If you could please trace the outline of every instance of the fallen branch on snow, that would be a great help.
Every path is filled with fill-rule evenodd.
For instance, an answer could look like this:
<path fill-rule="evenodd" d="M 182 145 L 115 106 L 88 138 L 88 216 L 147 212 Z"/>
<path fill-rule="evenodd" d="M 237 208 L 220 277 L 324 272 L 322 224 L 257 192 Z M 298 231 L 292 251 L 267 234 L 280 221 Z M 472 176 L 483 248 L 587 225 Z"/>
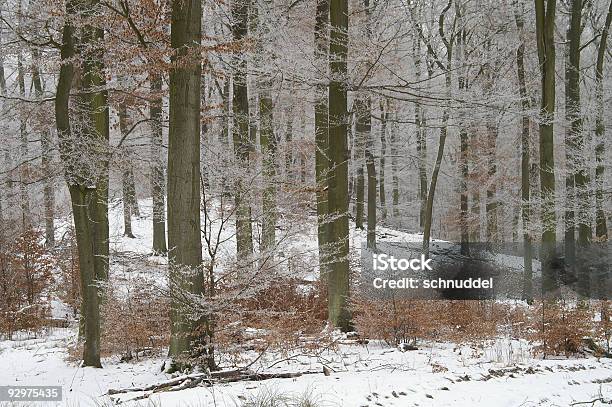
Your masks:
<path fill-rule="evenodd" d="M 122 389 L 109 389 L 106 394 L 110 396 L 120 394 L 124 394 L 136 392 L 146 392 L 144 394 L 128 400 L 118 401 L 118 403 L 145 399 L 156 393 L 176 391 L 192 388 L 202 385 L 210 385 L 243 381 L 258 381 L 283 378 L 294 378 L 309 374 L 320 374 L 324 371 L 310 371 L 296 372 L 274 373 L 260 373 L 242 370 L 230 370 L 208 373 L 204 373 L 181 376 L 164 382 L 142 387 L 134 387 Z"/>

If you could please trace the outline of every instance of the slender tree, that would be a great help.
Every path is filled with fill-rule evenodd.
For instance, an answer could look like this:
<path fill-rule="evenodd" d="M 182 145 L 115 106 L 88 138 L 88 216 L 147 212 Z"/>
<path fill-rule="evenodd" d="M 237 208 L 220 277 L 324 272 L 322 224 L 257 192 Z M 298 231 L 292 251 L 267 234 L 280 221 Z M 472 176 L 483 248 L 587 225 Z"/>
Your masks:
<path fill-rule="evenodd" d="M 606 51 L 608 37 L 612 20 L 612 0 L 609 5 L 603 29 L 602 30 L 597 51 L 597 56 L 595 68 L 596 92 L 596 100 L 597 106 L 596 111 L 595 134 L 595 139 L 596 145 L 595 149 L 596 163 L 595 181 L 596 195 L 596 235 L 598 240 L 603 241 L 608 241 L 608 231 L 606 219 L 603 206 L 604 200 L 604 190 L 605 137 L 606 132 L 604 118 L 604 110 L 603 69 Z"/>
<path fill-rule="evenodd" d="M 517 28 L 519 39 L 519 45 L 516 51 L 517 74 L 522 113 L 521 128 L 521 209 L 523 233 L 524 263 L 523 286 L 523 291 L 522 295 L 523 299 L 529 302 L 533 301 L 532 282 L 532 241 L 530 229 L 531 228 L 530 185 L 530 121 L 528 111 L 530 107 L 530 101 L 527 91 L 525 65 L 524 61 L 525 51 L 525 34 L 523 16 L 523 3 L 519 0 L 515 6 L 515 21 Z"/>
<path fill-rule="evenodd" d="M 52 142 L 51 137 L 51 133 L 47 127 L 41 133 L 41 158 L 42 170 L 45 174 L 43 184 L 44 217 L 45 221 L 45 239 L 47 247 L 55 245 L 55 239 L 54 235 L 55 231 L 54 225 L 55 207 L 54 172 L 52 167 L 51 146 Z M 32 67 L 32 80 L 37 98 L 42 100 L 44 91 L 42 83 L 40 72 L 38 65 L 40 56 L 37 48 L 32 48 L 32 55 L 33 62 Z"/>
<path fill-rule="evenodd" d="M 555 111 L 555 44 L 554 33 L 556 6 L 556 0 L 535 0 L 537 50 L 541 76 L 541 101 L 539 123 L 540 164 L 541 214 L 542 218 L 541 257 L 543 281 L 543 287 L 546 292 L 557 287 L 552 264 L 555 256 L 556 236 L 555 187 L 554 137 L 553 126 Z"/>
<path fill-rule="evenodd" d="M 153 214 L 152 218 L 153 228 L 153 237 L 152 248 L 155 253 L 167 253 L 166 234 L 165 170 L 165 161 L 162 147 L 163 143 L 162 108 L 163 104 L 162 95 L 162 76 L 154 72 L 150 72 L 150 83 L 152 94 L 152 100 L 149 105 L 150 116 L 152 121 L 151 146 L 151 184 L 152 204 Z"/>
<path fill-rule="evenodd" d="M 249 104 L 247 84 L 247 59 L 238 57 L 233 77 L 233 109 L 234 119 L 233 134 L 235 154 L 241 164 L 248 168 L 251 154 L 254 148 L 254 142 L 251 138 L 249 114 Z M 236 212 L 236 225 L 237 255 L 241 258 L 250 256 L 253 252 L 251 210 L 246 194 L 246 187 L 240 180 L 235 188 Z M 245 40 L 248 28 L 249 2 L 242 0 L 232 0 L 231 4 L 232 24 L 231 29 L 234 41 L 239 43 Z"/>

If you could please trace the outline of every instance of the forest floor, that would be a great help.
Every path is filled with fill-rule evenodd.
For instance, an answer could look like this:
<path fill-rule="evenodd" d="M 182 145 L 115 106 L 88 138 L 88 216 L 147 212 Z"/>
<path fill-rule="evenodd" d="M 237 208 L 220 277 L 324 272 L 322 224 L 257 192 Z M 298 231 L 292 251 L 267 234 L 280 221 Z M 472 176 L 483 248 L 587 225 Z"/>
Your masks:
<path fill-rule="evenodd" d="M 171 392 L 154 393 L 138 391 L 108 396 L 108 390 L 141 387 L 170 380 L 170 376 L 160 371 L 164 357 L 153 357 L 127 363 L 116 357 L 104 358 L 103 369 L 79 368 L 76 361 L 70 361 L 67 348 L 75 341 L 76 330 L 72 328 L 54 328 L 47 336 L 0 342 L 0 383 L 4 385 L 58 385 L 63 387 L 64 401 L 55 405 L 68 406 L 124 405 L 129 406 L 242 406 L 254 401 L 279 397 L 307 398 L 318 406 L 563 406 L 595 400 L 609 403 L 612 398 L 612 360 L 592 358 L 543 360 L 531 358 L 528 343 L 502 338 L 484 346 L 473 347 L 442 343 L 429 343 L 416 350 L 405 352 L 382 343 L 356 344 L 343 344 L 315 355 L 268 353 L 250 368 L 255 371 L 271 373 L 310 372 L 299 377 L 218 384 Z M 146 399 L 130 401 L 148 395 Z"/>
<path fill-rule="evenodd" d="M 169 380 L 173 377 L 161 371 L 165 354 L 124 362 L 117 356 L 102 359 L 104 369 L 82 368 L 69 353 L 76 340 L 77 324 L 73 322 L 69 328 L 53 328 L 37 338 L 18 336 L 12 340 L 0 341 L 0 385 L 62 385 L 64 400 L 57 406 L 109 406 L 113 405 L 174 407 L 183 406 L 275 406 L 271 401 L 289 398 L 293 400 L 306 399 L 312 402 L 311 406 L 546 406 L 595 405 L 612 402 L 612 359 L 599 359 L 589 356 L 571 359 L 548 359 L 534 358 L 529 342 L 505 337 L 471 346 L 461 346 L 451 343 L 430 342 L 420 343 L 417 350 L 404 351 L 376 340 L 365 344 L 339 337 L 334 346 L 305 353 L 304 349 L 285 352 L 265 352 L 249 369 L 258 373 L 304 373 L 296 377 L 216 384 L 169 392 L 134 391 L 109 395 L 109 390 L 144 387 Z M 164 258 L 152 258 L 147 251 L 151 247 L 150 224 L 150 202 L 145 201 L 140 203 L 143 216 L 133 222 L 135 240 L 122 237 L 121 205 L 111 209 L 111 249 L 115 257 L 111 262 L 111 273 L 120 279 L 126 276 L 142 276 L 142 270 L 131 270 L 132 259 L 146 257 L 149 264 L 164 264 Z M 422 236 L 383 229 L 383 238 L 418 241 Z M 316 238 L 305 236 L 314 232 L 312 228 L 304 231 L 305 237 L 300 244 L 316 254 Z M 63 317 L 71 312 L 62 304 L 55 300 L 53 310 L 54 317 Z M 352 247 L 358 247 L 360 236 L 352 236 Z M 159 282 L 159 277 L 153 269 L 146 272 Z"/>

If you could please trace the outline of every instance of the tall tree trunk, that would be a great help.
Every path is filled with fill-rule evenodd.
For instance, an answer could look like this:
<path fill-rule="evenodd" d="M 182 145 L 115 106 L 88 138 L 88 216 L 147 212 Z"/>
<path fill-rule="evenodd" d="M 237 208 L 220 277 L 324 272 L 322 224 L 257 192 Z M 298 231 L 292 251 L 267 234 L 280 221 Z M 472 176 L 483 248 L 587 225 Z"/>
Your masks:
<path fill-rule="evenodd" d="M 29 170 L 28 157 L 29 153 L 27 129 L 25 114 L 25 112 L 21 112 L 20 117 L 20 148 L 21 160 L 19 173 L 20 175 L 20 203 L 22 215 L 22 226 L 24 230 L 30 228 L 32 220 L 30 206 L 29 190 L 28 186 L 29 182 Z M 25 100 L 25 76 L 23 62 L 23 56 L 21 51 L 19 51 L 17 65 L 18 63 L 18 72 L 17 79 L 19 87 L 20 96 Z"/>
<path fill-rule="evenodd" d="M 273 250 L 275 243 L 275 234 L 277 218 L 277 201 L 276 181 L 277 171 L 276 167 L 277 149 L 277 145 L 273 127 L 273 102 L 271 94 L 272 81 L 267 77 L 266 80 L 260 82 L 259 106 L 260 124 L 260 140 L 263 159 L 263 171 L 265 187 L 264 186 L 262 207 L 263 211 L 262 230 L 262 248 L 265 250 Z"/>
<path fill-rule="evenodd" d="M 152 124 L 151 157 L 151 180 L 153 236 L 152 248 L 153 252 L 162 254 L 167 252 L 166 235 L 165 170 L 163 147 L 163 113 L 162 108 L 163 104 L 162 83 L 162 76 L 151 71 L 150 76 L 150 84 L 153 95 L 153 99 L 150 103 L 149 107 Z"/>
<path fill-rule="evenodd" d="M 469 137 L 466 126 L 466 118 L 462 111 L 461 116 L 461 127 L 459 131 L 460 153 L 459 158 L 460 188 L 460 215 L 459 219 L 460 233 L 460 249 L 462 254 L 469 255 L 469 236 L 468 213 L 469 208 L 468 195 L 468 184 L 469 172 L 468 157 Z M 457 43 L 456 52 L 459 72 L 458 79 L 458 86 L 460 94 L 463 98 L 467 94 L 468 84 L 467 69 L 464 64 L 466 63 L 466 39 L 467 35 L 463 24 L 462 9 L 459 3 L 455 3 L 457 18 L 461 27 L 456 39 Z"/>
<path fill-rule="evenodd" d="M 328 116 L 329 112 L 326 95 L 327 91 L 327 85 L 321 84 L 315 88 L 316 96 L 314 109 L 315 119 L 314 127 L 315 135 L 315 171 L 317 215 L 317 229 L 320 273 L 322 282 L 326 279 L 328 261 L 326 254 L 328 249 L 327 238 L 328 221 L 327 216 L 328 211 L 327 177 L 330 169 L 328 156 L 329 152 Z M 328 56 L 328 44 L 329 0 L 317 0 L 315 19 L 315 60 L 321 67 L 327 74 Z"/>
<path fill-rule="evenodd" d="M 129 167 L 131 166 L 131 156 L 130 149 L 126 147 L 123 148 L 124 153 L 120 164 L 121 168 L 122 178 L 123 211 L 124 225 L 124 236 L 131 238 L 135 237 L 132 231 L 131 217 L 132 213 L 132 204 Z M 120 132 L 124 138 L 128 131 L 128 115 L 126 103 L 124 101 L 120 103 L 118 111 Z"/>
<path fill-rule="evenodd" d="M 570 0 L 570 20 L 566 35 L 565 74 L 565 114 L 568 125 L 565 136 L 566 176 L 565 181 L 566 191 L 565 214 L 565 235 L 564 239 L 566 263 L 572 266 L 575 264 L 575 230 L 576 221 L 575 217 L 576 199 L 576 186 L 579 149 L 578 141 L 581 131 L 579 70 L 580 56 L 580 41 L 582 0 Z"/>
<path fill-rule="evenodd" d="M 391 165 L 392 187 L 392 213 L 393 217 L 397 219 L 399 216 L 399 187 L 398 164 L 397 140 L 398 132 L 397 116 L 397 112 L 394 112 L 394 122 L 391 128 L 391 136 L 390 140 L 391 146 Z"/>
<path fill-rule="evenodd" d="M 381 120 L 380 137 L 381 145 L 380 168 L 380 177 L 379 186 L 381 213 L 381 219 L 384 221 L 387 217 L 386 195 L 385 188 L 385 166 L 386 148 L 387 142 L 386 138 L 388 117 L 389 115 L 388 109 L 385 105 L 385 100 L 380 101 Z"/>
<path fill-rule="evenodd" d="M 347 72 L 348 36 L 348 0 L 330 0 L 330 71 L 331 77 L 328 100 L 329 112 L 329 148 L 330 170 L 328 181 L 328 212 L 331 218 L 328 230 L 328 241 L 333 248 L 332 257 L 330 261 L 328 277 L 328 317 L 331 325 L 347 332 L 351 326 L 351 317 L 348 304 L 349 296 L 349 250 L 348 193 L 348 179 L 347 122 L 348 118 L 347 103 L 347 88 L 344 82 Z"/>
<path fill-rule="evenodd" d="M 377 193 L 376 176 L 373 152 L 373 144 L 371 128 L 371 107 L 369 97 L 360 96 L 355 103 L 356 120 L 356 129 L 357 137 L 363 144 L 363 156 L 360 155 L 355 158 L 359 161 L 364 157 L 367 170 L 367 199 L 367 247 L 371 249 L 375 249 L 376 243 L 376 197 Z M 360 208 L 359 195 L 361 191 L 361 199 L 363 199 L 364 186 L 363 171 L 363 165 L 358 166 L 358 182 L 357 213 L 363 215 L 364 203 L 362 200 Z M 363 228 L 363 223 L 360 227 Z M 356 222 L 360 219 L 358 217 Z"/>
<path fill-rule="evenodd" d="M 515 6 L 515 21 L 520 42 L 516 52 L 517 73 L 522 112 L 521 131 L 521 208 L 523 235 L 524 263 L 523 283 L 522 292 L 522 299 L 530 303 L 533 301 L 533 294 L 532 281 L 533 277 L 532 264 L 531 210 L 530 205 L 530 173 L 531 169 L 530 158 L 530 121 L 529 116 L 530 100 L 527 92 L 525 66 L 524 62 L 525 46 L 525 37 L 523 17 L 523 4 L 521 0 L 519 5 Z"/>
<path fill-rule="evenodd" d="M 596 145 L 595 149 L 596 163 L 595 181 L 596 191 L 596 236 L 599 241 L 608 241 L 608 232 L 606 218 L 604 210 L 604 191 L 605 135 L 606 132 L 604 118 L 603 66 L 605 57 L 608 36 L 612 19 L 612 2 L 611 0 L 608 10 L 604 26 L 601 35 L 598 47 L 596 64 L 595 68 L 596 90 L 596 100 L 597 106 L 595 128 L 595 139 Z"/>
<path fill-rule="evenodd" d="M 233 134 L 235 155 L 246 170 L 250 165 L 250 156 L 254 148 L 254 140 L 251 139 L 249 121 L 249 103 L 247 85 L 247 58 L 238 58 L 233 78 L 233 109 L 234 119 Z M 253 253 L 251 210 L 244 180 L 238 180 L 235 190 L 236 210 L 236 225 L 237 257 L 242 258 L 250 257 Z M 233 24 L 231 28 L 234 41 L 241 42 L 247 35 L 249 2 L 241 0 L 232 0 L 231 9 Z"/>
<path fill-rule="evenodd" d="M 173 369 L 182 370 L 190 359 L 209 368 L 214 368 L 212 341 L 212 329 L 207 315 L 194 315 L 178 298 L 182 297 L 181 292 L 198 297 L 203 293 L 204 278 L 202 267 L 202 250 L 200 224 L 201 174 L 200 166 L 201 64 L 199 47 L 201 39 L 202 2 L 195 0 L 172 2 L 171 31 L 171 45 L 175 53 L 172 58 L 174 65 L 170 73 L 168 168 L 168 236 L 171 290 L 175 293 L 171 302 L 171 336 L 169 354 L 173 359 Z"/>
<path fill-rule="evenodd" d="M 443 108 L 443 113 L 441 122 L 439 144 L 436 159 L 429 186 L 425 211 L 425 218 L 423 230 L 423 254 L 428 257 L 430 243 L 432 220 L 433 222 L 433 208 L 434 196 L 440 169 L 443 157 L 448 128 L 447 128 L 449 116 L 449 107 L 448 105 Z M 434 54 L 430 44 L 427 44 L 428 48 L 428 54 L 435 59 L 435 63 L 443 70 L 445 79 L 445 87 L 447 103 L 450 103 L 452 94 L 452 78 L 453 38 L 447 39 L 444 32 L 444 22 L 445 16 L 452 4 L 450 0 L 441 12 L 438 21 L 438 31 L 444 43 L 446 50 L 446 65 L 439 59 L 432 54 Z"/>
<path fill-rule="evenodd" d="M 355 151 L 354 164 L 357 168 L 356 175 L 356 201 L 355 224 L 356 228 L 363 229 L 364 227 L 365 189 L 365 182 L 364 161 L 366 144 L 369 138 L 369 134 L 370 128 L 366 122 L 371 119 L 364 117 L 370 112 L 366 106 L 366 101 L 362 98 L 358 98 L 353 105 L 353 109 L 355 113 Z"/>
<path fill-rule="evenodd" d="M 141 216 L 138 201 L 138 196 L 137 196 L 135 179 L 134 170 L 134 165 L 132 159 L 133 156 L 130 153 L 128 156 L 129 161 L 128 164 L 128 177 L 129 195 L 130 201 L 131 213 L 138 218 Z"/>
<path fill-rule="evenodd" d="M 96 215 L 90 212 L 93 207 L 91 201 L 95 198 L 96 188 L 91 188 L 92 183 L 84 162 L 83 158 L 77 159 L 89 151 L 75 151 L 75 138 L 71 135 L 69 102 L 74 74 L 73 59 L 75 55 L 75 47 L 74 28 L 69 17 L 64 23 L 62 31 L 62 43 L 60 51 L 61 63 L 56 93 L 55 104 L 55 116 L 60 148 L 60 154 L 64 164 L 66 181 L 70 192 L 78 252 L 81 288 L 81 325 L 83 329 L 84 346 L 83 351 L 83 362 L 85 366 L 101 367 L 100 358 L 100 328 L 99 295 L 95 282 L 98 278 L 96 274 L 95 257 L 96 239 L 98 235 L 93 231 L 92 219 Z M 73 3 L 68 1 L 65 6 L 69 15 L 75 15 L 78 11 Z"/>
<path fill-rule="evenodd" d="M 53 169 L 51 163 L 51 134 L 49 129 L 44 129 L 41 133 L 41 152 L 42 170 L 45 175 L 43 183 L 43 196 L 44 208 L 45 230 L 45 237 L 46 245 L 52 247 L 55 243 L 54 232 L 55 198 Z M 43 90 L 39 67 L 38 68 L 39 52 L 35 47 L 32 51 L 32 57 L 33 61 L 32 68 L 32 79 L 36 95 L 38 99 L 43 99 Z"/>
<path fill-rule="evenodd" d="M 447 125 L 449 116 L 448 107 L 445 107 L 443 112 L 440 133 L 438 149 L 435 164 L 432 173 L 430 184 L 429 186 L 424 216 L 423 249 L 425 256 L 427 256 L 429 252 L 429 246 L 430 242 L 432 221 L 434 196 L 436 188 L 438 177 L 442 162 L 447 134 Z M 449 101 L 451 94 L 451 79 L 450 66 L 445 72 L 446 91 Z"/>
<path fill-rule="evenodd" d="M 496 182 L 495 177 L 497 172 L 496 155 L 496 143 L 498 135 L 497 125 L 489 121 L 486 126 L 487 130 L 487 184 L 485 210 L 486 222 L 486 239 L 488 243 L 498 240 L 498 215 L 499 203 L 496 196 Z"/>
<path fill-rule="evenodd" d="M 294 168 L 294 155 L 293 150 L 294 146 L 293 139 L 293 123 L 294 119 L 293 114 L 293 106 L 289 105 L 285 112 L 285 118 L 286 122 L 285 131 L 285 170 L 286 178 L 288 182 L 293 182 L 295 173 Z"/>
<path fill-rule="evenodd" d="M 535 0 L 536 30 L 538 56 L 541 74 L 541 100 L 539 133 L 540 143 L 540 174 L 542 230 L 540 259 L 542 264 L 543 288 L 545 292 L 553 290 L 557 285 L 552 264 L 555 257 L 556 235 L 555 188 L 555 175 L 553 122 L 555 113 L 555 50 L 554 35 L 556 0 Z"/>
<path fill-rule="evenodd" d="M 366 147 L 365 156 L 368 182 L 367 225 L 367 247 L 370 249 L 376 249 L 376 244 L 377 211 L 376 207 L 377 197 L 377 184 L 374 155 L 372 154 L 373 146 L 372 134 L 370 130 Z"/>
<path fill-rule="evenodd" d="M 420 204 L 419 215 L 419 228 L 423 231 L 424 223 L 424 216 L 427 198 L 427 144 L 425 124 L 425 115 L 424 108 L 421 103 L 420 99 L 416 96 L 415 103 L 416 144 L 418 164 L 419 183 L 418 192 L 418 196 Z M 420 38 L 415 36 L 413 49 L 414 51 L 415 79 L 417 83 L 420 82 L 421 74 L 421 55 Z"/>

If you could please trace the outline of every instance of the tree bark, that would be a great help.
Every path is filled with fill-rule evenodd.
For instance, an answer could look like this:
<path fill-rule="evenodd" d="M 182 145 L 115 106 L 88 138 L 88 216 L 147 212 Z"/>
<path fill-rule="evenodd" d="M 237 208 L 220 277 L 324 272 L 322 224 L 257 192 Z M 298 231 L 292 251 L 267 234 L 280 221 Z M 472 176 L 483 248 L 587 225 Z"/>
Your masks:
<path fill-rule="evenodd" d="M 269 88 L 271 87 L 271 83 L 268 81 L 261 83 L 259 99 L 260 129 L 260 139 L 263 158 L 263 171 L 265 187 L 264 187 L 262 207 L 263 211 L 262 230 L 262 248 L 265 250 L 273 250 L 276 238 L 275 235 L 277 216 L 277 205 L 276 201 L 277 197 L 275 181 L 277 173 L 276 168 L 276 161 L 277 145 L 273 127 L 273 103 Z"/>
<path fill-rule="evenodd" d="M 130 181 L 130 173 L 129 168 L 131 165 L 130 149 L 127 147 L 123 147 L 123 153 L 122 162 L 120 163 L 122 176 L 122 188 L 123 208 L 124 230 L 124 236 L 131 238 L 135 237 L 132 231 L 131 219 L 132 211 L 132 203 Z M 126 103 L 124 101 L 120 103 L 118 111 L 119 119 L 119 126 L 122 137 L 124 138 L 128 130 L 128 115 Z"/>
<path fill-rule="evenodd" d="M 166 231 L 165 170 L 163 148 L 163 129 L 162 124 L 163 118 L 162 103 L 162 79 L 161 75 L 154 73 L 150 73 L 150 82 L 153 95 L 153 99 L 150 103 L 149 108 L 152 121 L 151 164 L 151 180 L 153 236 L 152 248 L 155 253 L 162 254 L 167 252 L 166 237 Z"/>
<path fill-rule="evenodd" d="M 25 112 L 21 112 L 19 122 L 20 120 L 20 152 L 22 160 L 20 164 L 19 177 L 20 175 L 20 203 L 22 215 L 22 226 L 24 230 L 30 228 L 32 219 L 30 207 L 29 189 L 28 186 L 29 170 L 28 157 L 29 153 L 27 127 L 25 116 Z M 23 62 L 23 56 L 21 51 L 19 51 L 17 61 L 18 69 L 17 80 L 19 87 L 20 96 L 24 99 L 26 98 L 25 89 L 25 82 Z"/>
<path fill-rule="evenodd" d="M 540 155 L 540 174 L 542 230 L 540 259 L 542 264 L 543 288 L 546 293 L 555 289 L 557 285 L 553 267 L 553 262 L 555 257 L 556 235 L 555 186 L 554 138 L 553 125 L 555 110 L 555 50 L 554 35 L 556 0 L 535 0 L 536 32 L 538 56 L 541 76 L 541 97 L 539 133 Z"/>
<path fill-rule="evenodd" d="M 333 249 L 328 276 L 328 317 L 331 325 L 347 332 L 351 326 L 351 317 L 348 304 L 349 290 L 349 256 L 348 188 L 348 180 L 347 121 L 348 117 L 347 104 L 347 89 L 345 83 L 347 71 L 348 37 L 348 0 L 330 0 L 330 70 L 331 78 L 328 95 L 329 117 L 329 146 L 330 172 L 328 180 L 328 213 L 331 218 L 328 230 L 328 241 Z"/>
<path fill-rule="evenodd" d="M 171 303 L 171 336 L 169 354 L 173 360 L 173 369 L 182 370 L 194 363 L 213 369 L 214 365 L 211 328 L 207 321 L 208 315 L 196 315 L 180 300 L 182 293 L 197 297 L 203 294 L 204 279 L 202 267 L 202 250 L 200 224 L 201 174 L 200 164 L 201 66 L 200 54 L 202 3 L 196 0 L 172 2 L 171 31 L 171 45 L 174 51 L 172 58 L 174 65 L 170 72 L 168 171 L 168 236 L 171 290 L 174 294 Z"/>
<path fill-rule="evenodd" d="M 238 58 L 233 78 L 233 109 L 234 119 L 233 134 L 235 154 L 241 164 L 248 169 L 250 162 L 250 156 L 254 148 L 254 142 L 251 138 L 249 124 L 249 103 L 247 85 L 247 58 Z M 237 257 L 246 258 L 253 254 L 253 249 L 251 215 L 251 210 L 244 183 L 244 180 L 238 180 L 235 191 L 236 211 L 236 225 Z M 248 26 L 248 14 L 249 5 L 247 1 L 239 0 L 232 0 L 231 9 L 233 24 L 231 28 L 234 41 L 240 42 L 246 38 Z"/>
<path fill-rule="evenodd" d="M 327 91 L 327 84 L 320 84 L 315 88 L 316 96 L 314 109 L 315 119 L 314 127 L 315 133 L 315 173 L 317 214 L 317 229 L 319 260 L 319 268 L 322 282 L 326 280 L 328 259 L 326 255 L 328 249 L 327 238 L 328 219 L 327 215 L 328 211 L 327 177 L 330 167 L 328 156 L 329 152 L 329 135 L 328 131 L 329 119 L 329 112 L 326 95 Z M 326 74 L 328 66 L 328 46 L 329 0 L 317 0 L 315 19 L 315 59 Z"/>
<path fill-rule="evenodd" d="M 381 100 L 380 104 L 381 116 L 381 122 L 380 137 L 381 145 L 380 168 L 380 177 L 379 186 L 381 213 L 381 219 L 384 221 L 387 217 L 386 191 L 385 190 L 385 164 L 387 140 L 387 123 L 389 118 L 388 103 L 385 107 L 385 101 Z"/>
<path fill-rule="evenodd" d="M 523 5 L 521 1 L 520 6 L 515 6 L 515 21 L 520 42 L 516 52 L 517 73 L 522 112 L 521 129 L 521 209 L 523 233 L 524 265 L 522 295 L 522 299 L 530 303 L 533 301 L 533 294 L 532 281 L 533 277 L 532 264 L 531 210 L 530 203 L 530 173 L 531 169 L 530 158 L 530 121 L 528 111 L 530 107 L 529 97 L 527 93 L 525 66 L 524 62 L 525 46 L 525 37 L 523 17 Z"/>
<path fill-rule="evenodd" d="M 448 129 L 449 107 L 446 105 L 443 109 L 443 113 L 441 122 L 439 144 L 436 159 L 429 186 L 425 211 L 425 218 L 423 230 L 423 254 L 428 257 L 430 242 L 432 221 L 433 219 L 433 204 L 435 191 L 444 153 L 445 143 Z M 446 49 L 446 64 L 433 55 L 432 45 L 428 44 L 428 53 L 435 59 L 435 63 L 443 70 L 445 79 L 445 87 L 447 103 L 450 103 L 452 92 L 452 77 L 453 37 L 449 39 L 445 36 L 444 29 L 444 22 L 445 16 L 452 4 L 452 0 L 450 0 L 441 12 L 438 21 L 438 31 Z"/>
<path fill-rule="evenodd" d="M 55 243 L 54 232 L 55 198 L 53 169 L 51 163 L 51 145 L 52 141 L 49 129 L 44 129 L 41 134 L 41 152 L 42 170 L 45 175 L 43 183 L 43 197 L 44 207 L 45 229 L 45 237 L 46 245 L 52 247 Z M 37 65 L 39 57 L 39 51 L 35 47 L 32 51 L 33 66 L 32 64 L 32 79 L 36 95 L 38 99 L 43 99 L 43 88 L 39 69 Z"/>
<path fill-rule="evenodd" d="M 61 63 L 55 99 L 55 116 L 60 148 L 60 154 L 64 164 L 65 176 L 70 192 L 77 245 L 79 257 L 79 263 L 81 290 L 81 319 L 80 324 L 83 328 L 84 347 L 83 352 L 83 362 L 85 366 L 101 367 L 100 358 L 100 335 L 99 292 L 94 282 L 98 279 L 95 261 L 96 238 L 100 237 L 93 230 L 92 219 L 96 219 L 95 208 L 91 201 L 95 199 L 96 189 L 91 187 L 92 183 L 90 176 L 77 159 L 88 151 L 76 151 L 77 146 L 71 132 L 69 103 L 74 73 L 73 59 L 75 55 L 75 47 L 74 28 L 68 18 L 64 23 L 62 31 L 62 43 L 60 51 Z M 79 11 L 72 2 L 68 1 L 65 6 L 69 15 L 74 15 Z"/>
<path fill-rule="evenodd" d="M 595 149 L 596 163 L 595 180 L 596 194 L 596 236 L 599 241 L 608 241 L 608 231 L 606 218 L 604 210 L 604 181 L 605 159 L 605 136 L 606 132 L 604 118 L 603 68 L 607 44 L 607 41 L 612 20 L 612 0 L 609 5 L 604 26 L 601 35 L 597 52 L 597 58 L 595 68 L 596 90 L 596 107 L 595 138 L 596 145 Z"/>

